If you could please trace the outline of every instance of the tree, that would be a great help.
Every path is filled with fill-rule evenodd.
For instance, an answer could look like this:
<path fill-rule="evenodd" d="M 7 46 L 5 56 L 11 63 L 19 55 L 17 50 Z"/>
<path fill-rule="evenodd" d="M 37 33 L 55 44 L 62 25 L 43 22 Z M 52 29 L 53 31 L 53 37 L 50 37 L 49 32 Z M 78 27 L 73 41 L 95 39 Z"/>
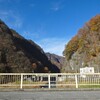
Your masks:
<path fill-rule="evenodd" d="M 7 64 L 7 54 L 6 56 L 7 51 L 4 47 L 1 51 L 1 60 L 0 58 L 1 62 L 2 63 Z"/>

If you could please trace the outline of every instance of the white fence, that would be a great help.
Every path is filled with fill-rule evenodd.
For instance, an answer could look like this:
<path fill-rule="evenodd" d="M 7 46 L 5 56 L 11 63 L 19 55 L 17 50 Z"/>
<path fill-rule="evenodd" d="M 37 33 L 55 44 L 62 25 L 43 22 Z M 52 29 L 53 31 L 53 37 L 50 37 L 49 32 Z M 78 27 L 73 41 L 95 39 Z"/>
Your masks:
<path fill-rule="evenodd" d="M 41 74 L 37 73 L 0 73 L 0 88 L 18 88 L 22 89 L 26 88 L 37 89 L 37 88 L 39 89 L 48 88 L 48 89 L 52 88 L 56 88 L 60 89 L 61 88 L 63 89 L 68 88 L 72 89 L 73 88 L 99 88 L 100 90 L 100 73 L 88 74 L 86 74 L 82 75 L 84 74 L 74 73 L 58 73 L 54 74 L 42 73 Z"/>

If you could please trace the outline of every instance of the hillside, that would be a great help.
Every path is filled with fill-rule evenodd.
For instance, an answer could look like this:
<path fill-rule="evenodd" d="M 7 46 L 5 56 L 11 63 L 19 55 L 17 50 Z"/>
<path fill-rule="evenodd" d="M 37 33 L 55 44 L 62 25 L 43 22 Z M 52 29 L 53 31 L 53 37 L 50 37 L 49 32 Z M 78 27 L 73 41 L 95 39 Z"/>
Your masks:
<path fill-rule="evenodd" d="M 100 72 L 100 15 L 96 15 L 98 16 L 93 17 L 90 21 L 85 24 L 84 27 L 79 30 L 75 37 L 72 38 L 66 46 L 64 51 L 63 53 L 66 58 L 66 60 L 67 66 L 63 68 L 63 72 L 71 71 L 78 72 L 80 67 L 90 66 L 95 68 L 95 72 Z"/>
<path fill-rule="evenodd" d="M 55 55 L 57 54 L 46 53 L 46 54 L 48 58 L 52 63 L 53 64 L 55 65 L 61 70 L 65 61 L 65 58 L 61 56 Z"/>
<path fill-rule="evenodd" d="M 20 35 L 15 31 L 11 29 L 9 29 L 9 28 L 4 22 L 0 20 L 0 72 L 28 72 L 26 73 L 31 72 L 59 72 L 59 69 L 49 61 L 43 50 L 42 50 L 40 46 L 39 46 L 31 40 L 27 40 L 23 37 Z"/>

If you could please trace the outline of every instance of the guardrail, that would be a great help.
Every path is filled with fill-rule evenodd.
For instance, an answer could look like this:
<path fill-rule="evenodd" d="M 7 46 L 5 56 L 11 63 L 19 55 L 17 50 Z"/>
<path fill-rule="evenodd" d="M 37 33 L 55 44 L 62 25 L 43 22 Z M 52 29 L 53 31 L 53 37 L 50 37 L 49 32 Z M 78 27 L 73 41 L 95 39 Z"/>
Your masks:
<path fill-rule="evenodd" d="M 63 89 L 68 88 L 72 88 L 70 89 L 75 88 L 99 88 L 100 90 L 100 73 L 88 74 L 71 73 L 49 73 L 51 74 L 45 73 L 0 73 L 0 88 L 19 88 L 21 89 L 26 88 L 24 89 L 29 88 L 33 89 L 37 88 L 35 89 L 49 88 L 47 89 L 56 88 L 61 89 L 61 88 Z"/>

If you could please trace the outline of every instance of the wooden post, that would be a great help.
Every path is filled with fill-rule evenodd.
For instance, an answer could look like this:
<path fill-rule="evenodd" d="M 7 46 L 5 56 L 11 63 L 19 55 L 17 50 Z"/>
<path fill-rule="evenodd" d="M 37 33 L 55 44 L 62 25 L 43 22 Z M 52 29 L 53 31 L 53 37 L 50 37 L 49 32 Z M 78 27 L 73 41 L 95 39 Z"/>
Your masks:
<path fill-rule="evenodd" d="M 48 74 L 48 88 L 50 89 L 51 88 L 50 79 L 50 74 Z"/>
<path fill-rule="evenodd" d="M 76 88 L 78 88 L 78 82 L 77 75 L 76 73 L 75 78 Z"/>
<path fill-rule="evenodd" d="M 23 87 L 23 74 L 21 72 L 21 78 L 20 89 L 24 88 Z"/>

